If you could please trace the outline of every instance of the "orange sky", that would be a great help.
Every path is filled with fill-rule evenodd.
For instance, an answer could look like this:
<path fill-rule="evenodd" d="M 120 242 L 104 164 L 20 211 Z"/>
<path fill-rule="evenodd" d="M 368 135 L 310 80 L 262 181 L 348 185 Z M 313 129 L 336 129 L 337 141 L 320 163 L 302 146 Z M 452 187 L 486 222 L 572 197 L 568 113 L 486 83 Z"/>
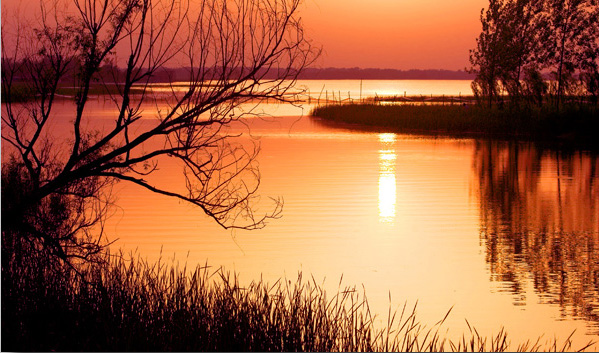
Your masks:
<path fill-rule="evenodd" d="M 473 48 L 481 27 L 479 19 L 480 10 L 488 4 L 488 0 L 462 0 L 456 1 L 436 0 L 305 0 L 300 15 L 304 21 L 304 26 L 308 35 L 315 43 L 323 47 L 323 54 L 316 63 L 316 67 L 347 67 L 413 69 L 464 69 L 468 64 L 469 49 Z M 28 12 L 22 8 L 35 3 L 34 10 L 37 6 L 37 1 L 25 2 L 18 0 L 2 0 L 3 20 L 5 19 L 6 9 L 14 9 L 20 2 L 21 12 Z"/>
<path fill-rule="evenodd" d="M 457 1 L 433 0 L 305 0 L 302 14 L 309 37 L 323 46 L 324 52 L 317 65 L 324 67 L 365 67 L 408 69 L 462 69 L 468 65 L 468 51 L 474 47 L 476 38 L 481 30 L 479 17 L 481 9 L 489 3 L 485 0 L 461 0 Z"/>

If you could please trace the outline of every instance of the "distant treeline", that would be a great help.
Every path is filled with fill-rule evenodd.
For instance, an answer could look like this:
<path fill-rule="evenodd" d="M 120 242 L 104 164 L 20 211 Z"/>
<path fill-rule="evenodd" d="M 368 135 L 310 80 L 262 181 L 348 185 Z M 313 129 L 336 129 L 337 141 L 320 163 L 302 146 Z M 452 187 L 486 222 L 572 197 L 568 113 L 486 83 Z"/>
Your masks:
<path fill-rule="evenodd" d="M 295 73 L 297 79 L 368 79 L 385 80 L 389 79 L 424 80 L 473 80 L 477 74 L 459 70 L 457 71 L 436 69 L 424 70 L 414 69 L 406 70 L 369 68 L 330 68 L 305 68 Z M 179 68 L 163 68 L 152 73 L 147 79 L 152 83 L 159 83 L 189 81 L 195 75 L 197 78 L 197 71 L 187 67 Z M 106 83 L 115 82 L 124 82 L 126 73 L 124 69 L 109 64 L 102 66 L 95 75 L 98 80 Z M 268 80 L 279 77 L 283 74 L 275 68 L 268 70 L 262 69 L 254 75 Z M 62 77 L 60 81 L 65 84 L 73 81 L 77 78 L 67 73 L 75 72 L 78 63 L 75 59 L 66 69 L 67 74 Z M 207 69 L 204 77 L 213 77 L 217 79 L 222 76 L 223 72 L 222 68 L 215 66 Z M 228 68 L 227 75 L 235 77 L 247 72 L 246 69 L 239 68 L 235 69 Z M 27 73 L 17 70 L 12 80 L 17 82 L 26 80 Z M 3 58 L 3 65 L 7 64 L 10 59 Z M 16 67 L 23 66 L 17 63 Z"/>
<path fill-rule="evenodd" d="M 298 79 L 318 79 L 322 80 L 337 79 L 357 79 L 396 80 L 400 79 L 413 80 L 471 80 L 475 78 L 475 74 L 460 70 L 456 71 L 436 69 L 424 70 L 415 69 L 407 70 L 368 68 L 338 68 L 331 67 L 327 68 L 305 68 L 297 76 Z M 190 68 L 178 68 L 176 69 L 169 69 L 154 75 L 153 80 L 160 82 L 179 81 L 184 81 L 189 74 Z M 265 78 L 275 78 L 279 73 L 274 69 L 266 73 Z"/>
<path fill-rule="evenodd" d="M 469 80 L 474 79 L 477 75 L 459 70 L 458 71 L 434 69 L 424 70 L 413 69 L 409 70 L 384 69 L 370 68 L 363 69 L 355 67 L 357 68 L 307 68 L 300 74 L 298 78 L 303 79 L 376 79 L 380 80 L 387 79 L 398 79 L 449 80 Z"/>

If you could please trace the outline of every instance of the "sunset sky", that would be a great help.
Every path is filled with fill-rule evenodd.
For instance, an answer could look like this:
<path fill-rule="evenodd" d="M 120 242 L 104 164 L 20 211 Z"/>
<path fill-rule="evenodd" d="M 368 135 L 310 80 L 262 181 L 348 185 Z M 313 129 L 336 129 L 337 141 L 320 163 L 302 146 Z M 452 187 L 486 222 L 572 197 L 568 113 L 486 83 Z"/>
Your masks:
<path fill-rule="evenodd" d="M 488 4 L 488 0 L 462 0 L 458 1 L 430 0 L 305 0 L 302 6 L 300 15 L 303 19 L 306 32 L 316 45 L 322 46 L 323 54 L 316 63 L 316 67 L 345 67 L 411 69 L 464 69 L 468 64 L 469 49 L 473 48 L 481 27 L 479 19 L 480 10 Z M 21 13 L 30 11 L 22 7 L 37 6 L 37 1 L 25 2 L 18 0 L 2 0 L 3 18 L 20 4 Z"/>
<path fill-rule="evenodd" d="M 457 1 L 435 0 L 305 0 L 302 14 L 309 37 L 323 46 L 323 55 L 317 64 L 323 67 L 363 67 L 406 69 L 464 69 L 468 64 L 469 49 L 473 48 L 481 27 L 479 18 L 481 9 L 489 3 L 485 0 L 463 0 Z"/>

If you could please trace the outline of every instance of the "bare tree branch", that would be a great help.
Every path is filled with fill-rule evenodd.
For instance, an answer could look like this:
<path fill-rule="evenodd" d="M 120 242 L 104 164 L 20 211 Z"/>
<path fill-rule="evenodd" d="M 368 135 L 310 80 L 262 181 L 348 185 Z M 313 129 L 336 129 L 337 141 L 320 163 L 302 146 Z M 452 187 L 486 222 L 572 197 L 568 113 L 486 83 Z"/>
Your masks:
<path fill-rule="evenodd" d="M 253 215 L 260 179 L 256 161 L 259 146 L 242 142 L 239 135 L 230 133 L 228 127 L 244 115 L 237 110 L 241 104 L 257 105 L 267 100 L 293 104 L 298 98 L 293 88 L 302 69 L 311 64 L 320 52 L 305 38 L 298 12 L 300 0 L 72 0 L 58 0 L 50 6 L 42 2 L 40 22 L 31 32 L 19 28 L 13 33 L 2 27 L 2 85 L 5 108 L 2 112 L 2 138 L 14 151 L 12 162 L 3 165 L 3 214 L 8 211 L 13 222 L 10 228 L 35 239 L 61 258 L 93 258 L 102 246 L 90 231 L 107 216 L 111 198 L 106 192 L 118 180 L 138 185 L 150 191 L 193 204 L 224 228 L 254 229 L 263 227 L 268 219 L 280 216 L 282 200 L 274 200 L 274 209 L 262 216 Z M 74 93 L 75 107 L 71 126 L 64 132 L 69 136 L 58 144 L 50 127 L 55 119 L 54 102 L 66 86 Z M 169 185 L 153 185 L 144 180 L 165 159 L 177 160 L 188 192 L 183 193 Z M 90 96 L 105 93 L 116 109 L 112 123 L 99 129 L 86 111 Z M 160 75 L 186 71 L 182 85 L 168 82 L 169 94 L 157 91 L 154 82 Z M 9 205 L 4 202 L 4 187 L 19 184 L 21 194 Z M 23 101 L 16 97 L 15 90 L 22 87 L 30 95 Z M 155 103 L 156 109 L 146 109 L 147 103 Z M 9 39 L 14 45 L 5 50 Z"/>

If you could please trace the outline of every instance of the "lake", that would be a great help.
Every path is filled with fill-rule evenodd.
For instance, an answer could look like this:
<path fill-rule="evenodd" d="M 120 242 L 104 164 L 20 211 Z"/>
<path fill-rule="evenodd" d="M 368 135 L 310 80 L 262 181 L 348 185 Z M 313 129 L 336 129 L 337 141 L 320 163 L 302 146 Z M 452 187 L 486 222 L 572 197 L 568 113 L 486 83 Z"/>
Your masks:
<path fill-rule="evenodd" d="M 561 343 L 574 330 L 575 348 L 599 336 L 599 160 L 594 152 L 544 150 L 532 144 L 474 139 L 452 139 L 352 130 L 328 124 L 308 116 L 310 106 L 300 108 L 267 104 L 260 107 L 270 118 L 246 118 L 245 123 L 231 126 L 231 132 L 243 133 L 242 139 L 259 143 L 260 196 L 257 212 L 269 211 L 269 196 L 284 198 L 283 218 L 271 220 L 265 229 L 250 231 L 225 231 L 198 210 L 174 200 L 120 182 L 115 188 L 116 205 L 105 229 L 110 239 L 117 239 L 111 248 L 134 252 L 145 259 L 174 259 L 189 266 L 206 264 L 239 273 L 241 284 L 261 279 L 271 283 L 283 277 L 294 282 L 299 272 L 323 285 L 331 295 L 347 286 L 365 290 L 372 310 L 385 323 L 389 305 L 394 309 L 417 304 L 417 320 L 430 327 L 452 310 L 441 331 L 454 338 L 469 330 L 466 320 L 483 335 L 492 335 L 504 327 L 513 343 L 542 336 L 541 343 L 557 336 Z M 468 81 L 362 81 L 363 96 L 397 94 L 470 94 Z M 335 91 L 359 97 L 360 80 L 302 81 L 310 92 Z M 147 180 L 184 188 L 178 166 L 165 159 Z M 89 112 L 97 121 L 109 121 L 115 112 L 101 99 L 90 101 Z M 70 115 L 73 104 L 64 102 L 57 104 L 58 114 Z M 154 114 L 151 106 L 146 107 L 149 120 Z"/>

